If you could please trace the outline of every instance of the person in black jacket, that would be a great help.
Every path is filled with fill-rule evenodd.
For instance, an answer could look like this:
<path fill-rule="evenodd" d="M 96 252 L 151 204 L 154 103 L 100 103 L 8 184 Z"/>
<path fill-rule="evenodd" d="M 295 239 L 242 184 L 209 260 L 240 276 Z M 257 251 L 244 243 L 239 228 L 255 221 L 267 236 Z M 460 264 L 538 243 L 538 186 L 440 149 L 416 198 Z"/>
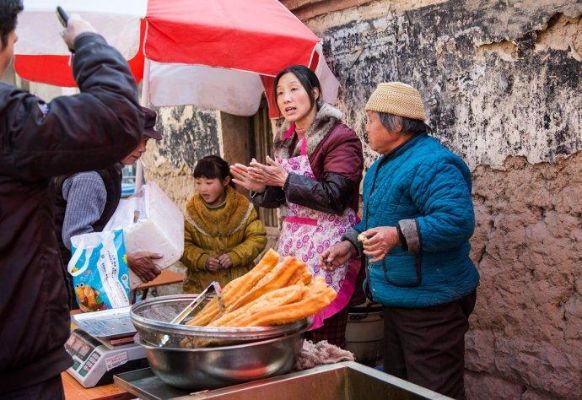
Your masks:
<path fill-rule="evenodd" d="M 77 95 L 58 97 L 48 103 L 5 82 L 0 82 L 0 373 L 0 399 L 64 399 L 60 373 L 73 363 L 63 346 L 70 334 L 70 325 L 65 270 L 60 257 L 53 219 L 53 201 L 49 192 L 50 177 L 79 171 L 104 168 L 125 157 L 140 141 L 143 121 L 137 99 L 137 88 L 126 62 L 120 53 L 107 44 L 103 37 L 95 33 L 91 25 L 76 15 L 72 15 L 63 36 L 68 47 L 75 50 L 72 62 L 73 73 L 81 92 Z M 17 15 L 24 8 L 19 0 L 3 0 L 0 4 L 0 76 L 4 76 L 13 56 Z"/>
<path fill-rule="evenodd" d="M 157 116 L 155 111 L 148 108 L 142 107 L 145 124 L 141 141 L 135 149 L 126 157 L 119 162 L 101 170 L 80 172 L 75 174 L 59 176 L 53 180 L 55 196 L 55 223 L 62 259 L 66 269 L 71 258 L 71 238 L 77 235 L 95 232 L 102 232 L 118 207 L 122 193 L 122 168 L 127 165 L 133 165 L 142 155 L 146 150 L 148 139 L 161 140 L 162 133 L 154 129 Z M 128 266 L 142 282 L 148 282 L 156 278 L 161 272 L 154 262 L 163 256 L 152 251 L 127 252 L 127 262 Z M 79 308 L 74 289 L 72 276 L 67 273 L 72 302 L 71 308 Z M 84 311 L 90 310 L 79 307 Z"/>

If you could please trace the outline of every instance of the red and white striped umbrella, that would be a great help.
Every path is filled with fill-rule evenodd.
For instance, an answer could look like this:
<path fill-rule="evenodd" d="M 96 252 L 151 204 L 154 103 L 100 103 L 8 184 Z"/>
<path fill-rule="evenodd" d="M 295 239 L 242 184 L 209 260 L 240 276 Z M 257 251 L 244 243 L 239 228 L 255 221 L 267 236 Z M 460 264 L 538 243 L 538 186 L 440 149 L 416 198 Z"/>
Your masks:
<path fill-rule="evenodd" d="M 217 109 L 237 115 L 250 116 L 258 110 L 263 92 L 267 95 L 271 117 L 277 115 L 277 108 L 273 107 L 272 90 L 273 78 L 282 69 L 295 63 L 311 67 L 320 78 L 325 101 L 335 102 L 339 84 L 325 62 L 318 37 L 276 0 L 24 0 L 24 11 L 18 18 L 15 70 L 24 79 L 61 86 L 75 86 L 70 66 L 70 55 L 60 35 L 62 29 L 54 11 L 59 4 L 69 13 L 78 13 L 87 20 L 114 46 L 125 56 L 137 81 L 143 80 L 144 102 L 154 106 L 165 106 L 191 104 L 202 108 Z"/>

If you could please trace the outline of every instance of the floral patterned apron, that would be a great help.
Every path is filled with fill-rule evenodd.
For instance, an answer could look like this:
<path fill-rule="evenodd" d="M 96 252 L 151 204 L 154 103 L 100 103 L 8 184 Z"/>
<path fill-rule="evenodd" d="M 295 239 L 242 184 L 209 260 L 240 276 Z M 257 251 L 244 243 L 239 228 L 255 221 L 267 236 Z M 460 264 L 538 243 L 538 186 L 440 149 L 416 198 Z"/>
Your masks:
<path fill-rule="evenodd" d="M 281 208 L 283 219 L 277 250 L 281 256 L 294 256 L 306 263 L 313 276 L 322 276 L 328 285 L 332 287 L 338 294 L 335 300 L 326 308 L 314 316 L 312 325 L 310 329 L 316 329 L 322 326 L 324 319 L 329 318 L 347 306 L 354 291 L 356 279 L 360 268 L 360 260 L 351 260 L 342 265 L 332 272 L 324 271 L 319 262 L 319 254 L 332 245 L 339 242 L 348 229 L 356 224 L 357 216 L 351 208 L 347 208 L 341 215 L 326 213 L 293 203 L 288 203 Z M 301 155 L 287 159 L 276 159 L 288 173 L 294 173 L 315 179 L 306 151 L 305 140 L 301 146 Z"/>

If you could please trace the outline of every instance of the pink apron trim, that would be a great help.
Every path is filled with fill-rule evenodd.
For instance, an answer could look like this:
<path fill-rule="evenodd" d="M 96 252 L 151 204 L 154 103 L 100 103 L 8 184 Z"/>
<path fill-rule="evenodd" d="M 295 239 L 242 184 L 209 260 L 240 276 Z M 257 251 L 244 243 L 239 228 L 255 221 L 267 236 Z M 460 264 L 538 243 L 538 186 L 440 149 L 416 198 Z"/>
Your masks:
<path fill-rule="evenodd" d="M 307 155 L 307 139 L 305 136 L 302 140 L 301 138 L 301 143 L 300 154 L 304 156 Z"/>
<path fill-rule="evenodd" d="M 290 139 L 293 135 L 295 131 L 295 123 L 291 123 L 289 128 L 284 132 L 283 136 L 284 140 Z"/>
<path fill-rule="evenodd" d="M 360 259 L 352 259 L 349 263 L 346 274 L 336 298 L 335 297 L 334 301 L 317 314 L 312 317 L 312 323 L 308 330 L 312 330 L 320 328 L 324 324 L 324 320 L 334 315 L 344 309 L 348 304 L 355 290 L 355 285 L 361 265 Z"/>
<path fill-rule="evenodd" d="M 315 219 L 303 217 L 293 216 L 287 216 L 289 217 L 284 217 L 284 220 L 290 223 L 295 223 L 304 225 L 317 226 L 319 222 Z"/>
<path fill-rule="evenodd" d="M 295 132 L 295 123 L 291 123 L 289 128 L 284 132 L 283 136 L 284 140 L 287 140 L 291 138 Z M 305 136 L 301 141 L 300 154 L 303 155 L 307 155 L 307 140 Z"/>

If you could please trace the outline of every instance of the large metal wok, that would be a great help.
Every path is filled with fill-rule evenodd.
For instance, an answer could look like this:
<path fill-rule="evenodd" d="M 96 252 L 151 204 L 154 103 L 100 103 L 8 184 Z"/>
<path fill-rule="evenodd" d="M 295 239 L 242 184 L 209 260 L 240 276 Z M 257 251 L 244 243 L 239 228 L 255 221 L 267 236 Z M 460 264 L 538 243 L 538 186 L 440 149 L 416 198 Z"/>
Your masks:
<path fill-rule="evenodd" d="M 302 347 L 302 335 L 308 325 L 308 321 L 304 320 L 289 324 L 271 327 L 226 328 L 208 327 L 195 327 L 173 324 L 169 322 L 194 299 L 196 295 L 176 295 L 155 298 L 133 306 L 130 313 L 131 319 L 138 333 L 135 341 L 145 348 L 148 360 L 153 371 L 161 380 L 170 385 L 186 389 L 207 389 L 220 387 L 285 373 L 291 370 Z M 186 348 L 184 343 L 203 343 L 200 347 Z M 166 336 L 169 340 L 161 340 Z"/>

